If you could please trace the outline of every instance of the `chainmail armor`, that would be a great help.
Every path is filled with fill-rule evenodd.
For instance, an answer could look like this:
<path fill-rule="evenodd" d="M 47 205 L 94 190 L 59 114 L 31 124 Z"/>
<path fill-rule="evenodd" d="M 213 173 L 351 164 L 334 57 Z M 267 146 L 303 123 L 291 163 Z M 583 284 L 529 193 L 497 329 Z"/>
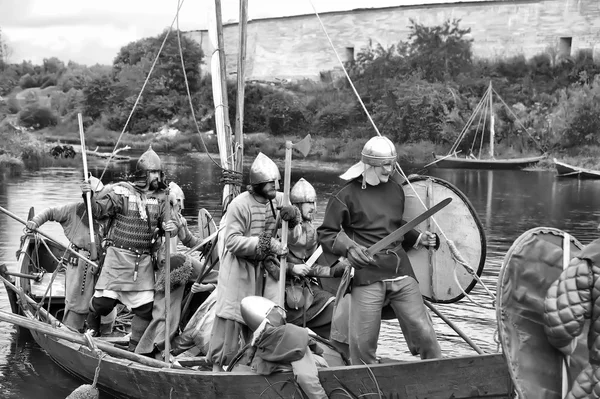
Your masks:
<path fill-rule="evenodd" d="M 148 250 L 153 246 L 152 240 L 154 231 L 158 226 L 158 201 L 155 199 L 148 199 L 147 202 L 149 214 L 148 213 L 149 222 L 141 219 L 138 208 L 138 202 L 132 201 L 130 196 L 129 207 L 124 214 L 117 214 L 115 218 L 113 226 L 109 234 L 109 239 L 115 246 L 127 249 L 143 251 Z M 149 228 L 150 223 L 151 229 Z"/>

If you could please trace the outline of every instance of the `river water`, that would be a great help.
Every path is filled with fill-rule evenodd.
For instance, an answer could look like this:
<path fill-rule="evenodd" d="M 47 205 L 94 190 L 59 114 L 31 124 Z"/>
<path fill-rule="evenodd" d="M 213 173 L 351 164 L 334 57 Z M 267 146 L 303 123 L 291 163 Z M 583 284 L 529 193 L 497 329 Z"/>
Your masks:
<path fill-rule="evenodd" d="M 597 228 L 600 217 L 600 181 L 579 181 L 575 179 L 557 179 L 552 171 L 497 171 L 432 169 L 427 174 L 444 179 L 455 185 L 470 199 L 484 226 L 487 239 L 487 260 L 482 280 L 495 293 L 498 273 L 505 253 L 516 238 L 528 229 L 541 226 L 555 227 L 567 231 L 585 244 L 598 237 Z M 0 322 L 0 396 L 7 398 L 64 398 L 74 389 L 82 383 L 59 368 L 33 341 L 10 324 Z M 31 206 L 37 211 L 69 201 L 79 201 L 81 197 L 79 186 L 82 171 L 75 168 L 48 168 L 42 171 L 30 173 L 0 182 L 0 205 L 25 219 Z M 195 154 L 188 156 L 163 156 L 169 180 L 177 182 L 186 194 L 184 213 L 193 231 L 197 228 L 197 213 L 200 208 L 206 208 L 218 221 L 220 214 L 220 170 L 205 156 Z M 496 322 L 490 299 L 479 284 L 472 292 L 474 300 L 486 308 L 464 300 L 457 304 L 436 306 L 446 315 L 486 352 L 496 352 L 498 348 L 495 339 Z M 303 176 L 314 185 L 318 194 L 318 210 L 322 212 L 331 193 L 340 187 L 340 181 L 337 177 L 349 165 L 298 161 L 292 174 L 292 182 Z M 12 271 L 17 267 L 15 255 L 24 226 L 0 213 L 0 264 L 5 262 Z M 384 321 L 382 328 L 378 355 L 406 359 L 411 359 L 396 322 Z M 476 353 L 442 321 L 434 316 L 435 327 L 445 356 L 470 355 Z M 121 179 L 135 165 L 126 163 L 109 168 L 102 179 L 105 183 Z M 4 286 L 0 284 L 0 310 L 11 311 Z M 46 233 L 62 237 L 60 225 L 48 222 L 43 228 Z M 90 171 L 99 177 L 102 172 L 104 164 L 91 162 Z M 405 167 L 406 174 L 416 172 L 415 168 Z M 321 212 L 317 217 L 317 225 L 322 218 Z"/>

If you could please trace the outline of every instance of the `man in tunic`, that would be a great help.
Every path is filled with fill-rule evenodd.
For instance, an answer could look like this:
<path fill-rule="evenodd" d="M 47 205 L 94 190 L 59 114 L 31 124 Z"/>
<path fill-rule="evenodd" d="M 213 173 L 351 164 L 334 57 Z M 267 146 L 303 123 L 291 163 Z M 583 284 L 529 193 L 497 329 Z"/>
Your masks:
<path fill-rule="evenodd" d="M 156 256 L 161 244 L 161 230 L 175 231 L 174 223 L 164 223 L 170 220 L 165 192 L 164 176 L 160 159 L 151 147 L 138 160 L 133 184 L 126 182 L 114 183 L 102 197 L 93 196 L 91 202 L 93 215 L 98 218 L 110 218 L 110 223 L 104 243 L 105 251 L 105 259 L 91 304 L 87 322 L 92 334 L 98 334 L 99 316 L 105 315 L 111 312 L 118 302 L 128 307 L 135 314 L 132 320 L 129 350 L 134 351 L 140 339 L 151 320 L 154 295 L 154 269 L 157 265 Z M 90 191 L 89 185 L 83 184 L 82 189 L 85 193 Z"/>
<path fill-rule="evenodd" d="M 273 272 L 274 257 L 285 255 L 287 251 L 276 237 L 277 210 L 282 204 L 282 193 L 277 191 L 280 174 L 276 164 L 264 154 L 259 153 L 250 168 L 248 190 L 234 198 L 229 205 L 224 220 L 225 225 L 224 232 L 219 238 L 224 246 L 220 250 L 220 267 L 216 294 L 215 317 L 207 357 L 213 365 L 213 371 L 222 371 L 223 366 L 227 366 L 241 347 L 240 343 L 247 340 L 249 332 L 240 313 L 240 304 L 243 297 L 255 295 L 263 296 L 278 303 L 277 272 Z M 295 213 L 292 206 L 281 208 L 281 217 L 287 220 L 295 219 Z"/>
<path fill-rule="evenodd" d="M 318 235 L 325 252 L 333 255 L 346 257 L 355 271 L 352 283 L 350 299 L 349 334 L 350 356 L 352 364 L 376 363 L 376 352 L 383 307 L 389 303 L 399 322 L 412 354 L 420 354 L 423 359 L 441 357 L 441 350 L 429 315 L 424 305 L 420 290 L 405 249 L 420 245 L 435 247 L 437 238 L 435 234 L 428 232 L 421 234 L 413 230 L 379 253 L 372 255 L 365 249 L 381 240 L 404 224 L 403 217 L 405 197 L 398 174 L 394 170 L 396 151 L 394 144 L 387 138 L 379 136 L 369 140 L 363 147 L 361 160 L 340 177 L 350 181 L 329 200 L 322 225 L 318 229 Z"/>
<path fill-rule="evenodd" d="M 84 325 L 88 312 L 89 304 L 94 292 L 95 276 L 98 270 L 82 259 L 69 255 L 65 271 L 65 307 L 63 319 L 64 324 L 80 332 L 84 331 Z M 91 253 L 91 245 L 89 223 L 86 204 L 82 202 L 75 202 L 61 206 L 48 208 L 33 217 L 26 225 L 27 229 L 32 230 L 40 227 L 48 221 L 52 221 L 60 223 L 72 249 L 90 260 Z M 100 244 L 103 233 L 103 225 L 94 219 L 93 229 L 95 236 L 95 243 L 97 247 L 97 253 L 100 253 Z M 96 196 L 100 194 L 104 186 L 100 180 L 92 176 L 89 182 Z M 99 263 L 99 259 L 92 259 L 95 263 Z"/>
<path fill-rule="evenodd" d="M 343 272 L 341 265 L 332 268 L 315 264 L 310 267 L 305 263 L 318 247 L 317 232 L 313 222 L 316 209 L 316 192 L 313 186 L 302 177 L 290 190 L 290 202 L 299 209 L 298 215 L 299 219 L 297 225 L 290 230 L 288 241 L 288 281 L 286 289 L 286 321 L 296 325 L 308 327 L 322 337 L 329 338 L 330 328 L 335 300 L 334 295 L 322 288 L 316 278 L 321 277 L 325 278 L 342 276 Z"/>

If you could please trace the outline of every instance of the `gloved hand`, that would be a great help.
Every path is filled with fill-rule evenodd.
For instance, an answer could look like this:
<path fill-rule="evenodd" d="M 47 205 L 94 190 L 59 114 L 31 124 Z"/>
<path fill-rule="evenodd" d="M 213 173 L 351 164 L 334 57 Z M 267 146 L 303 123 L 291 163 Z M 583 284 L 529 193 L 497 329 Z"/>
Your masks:
<path fill-rule="evenodd" d="M 265 269 L 275 280 L 279 281 L 279 277 L 280 263 L 277 257 L 272 255 L 268 255 L 263 261 L 263 265 Z"/>
<path fill-rule="evenodd" d="M 343 275 L 345 267 L 345 264 L 342 262 L 338 262 L 337 264 L 330 268 L 330 276 L 333 277 L 340 277 Z"/>
<path fill-rule="evenodd" d="M 300 212 L 298 208 L 292 205 L 282 206 L 280 213 L 282 220 L 289 222 L 296 219 Z"/>
<path fill-rule="evenodd" d="M 34 229 L 38 228 L 38 227 L 37 223 L 32 220 L 31 220 L 26 223 L 26 230 L 29 232 L 33 231 Z"/>
<path fill-rule="evenodd" d="M 347 253 L 347 258 L 351 265 L 357 269 L 360 269 L 368 266 L 369 264 L 374 263 L 374 259 L 368 253 L 366 247 L 357 244 L 357 245 L 350 248 Z"/>
<path fill-rule="evenodd" d="M 283 246 L 283 244 L 278 240 L 274 238 L 271 238 L 270 243 L 270 247 L 269 245 L 270 252 L 278 256 L 282 256 L 287 255 L 288 251 L 287 247 Z"/>

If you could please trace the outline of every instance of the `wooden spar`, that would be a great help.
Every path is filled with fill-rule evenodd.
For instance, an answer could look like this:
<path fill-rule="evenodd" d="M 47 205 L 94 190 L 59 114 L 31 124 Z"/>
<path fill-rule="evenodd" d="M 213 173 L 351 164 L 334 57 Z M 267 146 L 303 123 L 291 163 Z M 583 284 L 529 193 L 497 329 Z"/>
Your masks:
<path fill-rule="evenodd" d="M 165 264 L 164 268 L 165 278 L 165 315 L 164 313 L 165 321 L 165 349 L 164 347 L 165 360 L 168 364 L 170 368 L 170 331 L 169 314 L 171 306 L 170 297 L 171 299 L 170 259 L 171 253 L 170 249 L 171 245 L 170 235 L 170 231 L 165 231 Z M 171 219 L 171 214 L 169 192 L 168 187 L 166 191 L 165 218 L 169 222 Z"/>
<path fill-rule="evenodd" d="M 93 222 L 93 218 L 91 204 L 91 199 L 92 195 L 91 192 L 86 192 L 86 203 L 88 219 L 90 240 L 90 255 L 91 259 L 95 261 L 98 259 L 97 254 L 97 250 L 95 242 L 95 236 Z M 89 183 L 89 176 L 88 172 L 86 152 L 84 132 L 83 122 L 81 113 L 78 113 L 78 120 L 80 137 L 81 149 L 82 147 L 81 153 L 83 166 L 84 176 L 84 182 Z M 92 190 L 96 191 L 97 187 L 92 187 Z"/>
<path fill-rule="evenodd" d="M 235 151 L 236 155 L 235 164 L 235 170 L 241 172 L 243 168 L 243 151 L 244 147 L 243 142 L 244 105 L 245 95 L 245 65 L 246 57 L 247 35 L 248 0 L 240 0 L 239 17 L 239 47 L 237 65 L 237 98 L 236 109 L 235 138 L 236 146 Z"/>
<path fill-rule="evenodd" d="M 210 12 L 209 33 L 209 38 L 215 51 L 212 56 L 211 61 L 211 65 L 213 98 L 215 109 L 215 122 L 221 165 L 224 170 L 231 170 L 235 163 L 232 145 L 231 127 L 229 121 L 226 80 L 226 70 L 223 40 L 221 14 L 221 0 L 217 0 L 209 3 L 216 8 Z M 223 190 L 222 207 L 224 212 L 228 204 L 236 194 L 237 187 L 233 184 L 224 184 Z"/>
<path fill-rule="evenodd" d="M 94 262 L 88 259 L 84 256 L 80 254 L 76 251 L 72 249 L 68 246 L 65 247 L 60 241 L 45 233 L 38 229 L 34 229 L 32 230 L 53 242 L 63 249 L 64 249 L 80 259 L 97 268 L 99 266 Z M 26 226 L 27 222 L 20 218 L 15 214 L 0 206 L 0 211 L 15 220 Z"/>
<path fill-rule="evenodd" d="M 291 182 L 291 171 L 292 149 L 292 141 L 286 141 L 285 158 L 284 181 L 284 188 L 282 205 L 285 206 L 289 205 L 289 198 Z M 280 306 L 284 309 L 285 301 L 285 287 L 287 264 L 286 254 L 280 257 L 280 271 L 278 285 L 279 293 L 278 297 Z M 288 235 L 288 221 L 284 220 L 282 221 L 281 236 L 281 242 L 284 247 L 287 247 Z"/>
<path fill-rule="evenodd" d="M 565 355 L 562 362 L 561 372 L 562 376 L 562 385 L 561 389 L 563 398 L 567 397 L 569 390 L 569 380 L 568 371 L 570 364 L 570 356 Z M 570 263 L 571 257 L 571 246 L 570 235 L 565 232 L 563 236 L 563 270 L 567 269 Z M 578 338 L 574 338 L 575 341 Z"/>
<path fill-rule="evenodd" d="M 491 114 L 490 121 L 490 144 L 489 153 L 491 158 L 495 157 L 494 156 L 494 142 L 495 138 L 494 125 L 493 99 L 493 94 L 492 83 L 490 80 L 489 89 L 489 96 L 490 116 Z"/>

